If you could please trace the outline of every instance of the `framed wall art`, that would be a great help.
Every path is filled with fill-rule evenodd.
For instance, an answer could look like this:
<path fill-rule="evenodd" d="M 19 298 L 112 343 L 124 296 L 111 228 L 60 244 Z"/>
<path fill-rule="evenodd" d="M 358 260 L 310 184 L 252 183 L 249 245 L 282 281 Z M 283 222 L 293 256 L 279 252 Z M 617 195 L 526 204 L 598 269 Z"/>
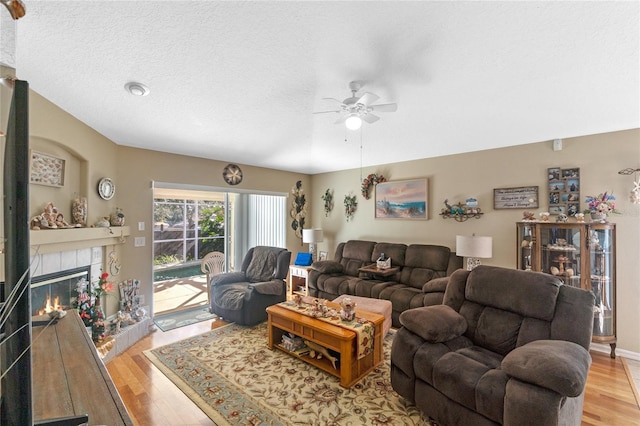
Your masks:
<path fill-rule="evenodd" d="M 385 182 L 376 184 L 375 189 L 375 218 L 386 219 L 427 219 L 427 178 L 409 180 Z"/>
<path fill-rule="evenodd" d="M 538 208 L 539 203 L 538 196 L 538 186 L 530 186 L 528 187 L 502 188 L 494 189 L 494 209 L 529 209 Z"/>
<path fill-rule="evenodd" d="M 52 155 L 43 153 L 31 149 L 30 154 L 30 183 L 43 185 L 60 187 L 64 186 L 65 166 L 65 160 Z"/>
<path fill-rule="evenodd" d="M 548 168 L 548 202 L 549 208 L 548 210 L 550 214 L 565 214 L 569 216 L 573 216 L 580 211 L 580 172 L 579 168 L 572 168 L 562 169 L 558 167 Z"/>

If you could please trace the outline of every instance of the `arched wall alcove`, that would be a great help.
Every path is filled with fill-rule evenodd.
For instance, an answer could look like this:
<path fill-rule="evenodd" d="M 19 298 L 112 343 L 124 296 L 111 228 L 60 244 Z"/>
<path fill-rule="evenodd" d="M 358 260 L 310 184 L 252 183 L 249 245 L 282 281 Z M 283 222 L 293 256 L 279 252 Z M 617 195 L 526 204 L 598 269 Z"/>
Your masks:
<path fill-rule="evenodd" d="M 47 203 L 52 202 L 63 215 L 66 221 L 71 223 L 71 208 L 73 200 L 78 197 L 87 195 L 89 186 L 88 167 L 87 159 L 70 149 L 60 142 L 32 135 L 30 139 L 30 166 L 31 168 L 34 154 L 52 157 L 60 160 L 58 164 L 63 164 L 64 169 L 62 185 L 31 183 L 29 188 L 30 192 L 30 213 L 32 217 L 42 212 Z"/>

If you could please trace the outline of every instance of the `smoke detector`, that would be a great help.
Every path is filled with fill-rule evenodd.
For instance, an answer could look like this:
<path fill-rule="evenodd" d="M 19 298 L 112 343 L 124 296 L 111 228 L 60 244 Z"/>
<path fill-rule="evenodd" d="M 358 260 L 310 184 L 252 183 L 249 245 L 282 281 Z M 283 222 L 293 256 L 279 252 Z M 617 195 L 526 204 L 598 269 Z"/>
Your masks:
<path fill-rule="evenodd" d="M 124 85 L 126 91 L 128 92 L 132 95 L 137 96 L 146 96 L 148 95 L 150 91 L 148 87 L 141 83 L 137 82 L 129 82 Z"/>

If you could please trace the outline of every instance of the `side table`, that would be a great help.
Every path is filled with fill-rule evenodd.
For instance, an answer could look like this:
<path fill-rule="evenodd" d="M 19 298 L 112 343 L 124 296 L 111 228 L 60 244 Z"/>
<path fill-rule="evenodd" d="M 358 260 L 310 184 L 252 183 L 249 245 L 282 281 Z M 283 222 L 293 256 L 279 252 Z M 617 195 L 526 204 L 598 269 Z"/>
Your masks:
<path fill-rule="evenodd" d="M 293 296 L 294 292 L 298 292 L 303 295 L 308 295 L 308 286 L 307 282 L 308 274 L 309 267 L 305 266 L 294 265 L 290 265 L 289 270 L 289 278 L 287 288 L 287 299 L 290 300 Z"/>

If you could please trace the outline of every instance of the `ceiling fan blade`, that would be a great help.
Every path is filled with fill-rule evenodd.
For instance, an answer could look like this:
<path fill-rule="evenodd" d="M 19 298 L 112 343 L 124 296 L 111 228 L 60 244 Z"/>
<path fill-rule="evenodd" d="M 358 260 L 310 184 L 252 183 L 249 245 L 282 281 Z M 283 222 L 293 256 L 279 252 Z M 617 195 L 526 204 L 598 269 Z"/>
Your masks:
<path fill-rule="evenodd" d="M 397 111 L 397 104 L 395 103 L 387 103 L 389 104 L 384 104 L 372 105 L 368 107 L 371 111 L 384 112 L 393 112 Z"/>
<path fill-rule="evenodd" d="M 373 123 L 379 120 L 380 118 L 374 114 L 368 113 L 369 114 L 362 115 L 361 118 L 368 123 Z"/>
<path fill-rule="evenodd" d="M 329 111 L 322 111 L 314 112 L 311 114 L 316 114 L 333 113 L 339 113 L 342 111 L 340 110 L 331 110 Z"/>
<path fill-rule="evenodd" d="M 336 120 L 334 124 L 341 124 L 345 122 L 348 117 L 349 116 L 342 116 L 337 120 Z"/>
<path fill-rule="evenodd" d="M 323 100 L 330 100 L 335 101 L 341 104 L 342 104 L 342 101 L 339 100 L 335 98 L 326 97 L 324 98 L 320 98 Z"/>
<path fill-rule="evenodd" d="M 356 102 L 358 104 L 362 104 L 366 106 L 370 105 L 371 104 L 380 98 L 376 95 L 372 93 L 368 92 L 367 92 L 361 96 Z"/>

